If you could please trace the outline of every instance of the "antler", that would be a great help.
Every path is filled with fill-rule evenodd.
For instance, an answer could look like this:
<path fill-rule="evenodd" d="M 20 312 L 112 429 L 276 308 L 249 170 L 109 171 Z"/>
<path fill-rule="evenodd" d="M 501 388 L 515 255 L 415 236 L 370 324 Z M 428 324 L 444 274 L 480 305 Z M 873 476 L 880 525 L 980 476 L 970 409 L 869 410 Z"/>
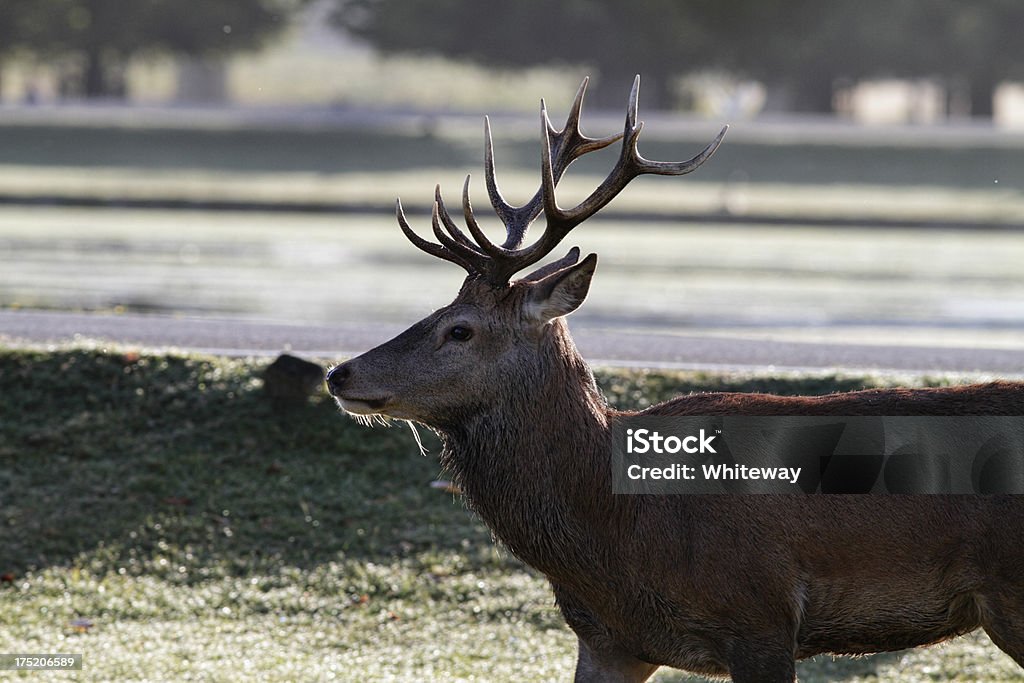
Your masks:
<path fill-rule="evenodd" d="M 570 164 L 584 154 L 602 149 L 621 139 L 624 134 L 618 134 L 598 139 L 588 137 L 582 134 L 580 124 L 582 104 L 589 81 L 588 77 L 582 81 L 562 130 L 555 130 L 546 113 L 546 103 L 541 99 L 542 125 L 542 143 L 548 148 L 550 156 L 549 167 L 556 184 Z M 522 244 L 529 226 L 539 215 L 543 207 L 543 189 L 538 189 L 533 198 L 521 207 L 512 207 L 502 196 L 496 184 L 493 145 L 488 117 L 485 117 L 485 177 L 489 195 L 493 208 L 506 227 L 507 239 L 501 246 L 508 250 L 518 249 Z"/>
<path fill-rule="evenodd" d="M 642 174 L 683 175 L 694 171 L 715 152 L 728 129 L 726 125 L 704 150 L 690 160 L 682 162 L 651 161 L 640 155 L 636 145 L 644 123 L 636 121 L 640 80 L 639 74 L 634 81 L 629 100 L 623 133 L 603 138 L 589 138 L 580 131 L 580 115 L 584 96 L 589 79 L 583 79 L 563 129 L 559 131 L 552 126 L 543 99 L 541 105 L 542 141 L 541 186 L 530 201 L 516 208 L 503 198 L 496 184 L 493 148 L 489 121 L 485 116 L 485 178 L 492 206 L 506 228 L 506 240 L 500 245 L 493 243 L 483 232 L 474 215 L 469 194 L 470 176 L 466 178 L 463 190 L 463 213 L 472 241 L 454 222 L 446 209 L 438 186 L 435 191 L 432 219 L 433 232 L 439 243 L 435 244 L 421 238 L 412 231 L 398 202 L 397 217 L 403 231 L 413 244 L 426 252 L 459 265 L 472 275 L 482 276 L 495 286 L 505 286 L 515 273 L 542 259 L 554 249 L 571 230 L 604 207 L 634 178 Z M 582 202 L 572 209 L 561 209 L 556 202 L 555 187 L 569 165 L 584 154 L 604 148 L 621 139 L 623 143 L 618 160 L 606 179 Z M 529 227 L 542 211 L 547 219 L 543 235 L 532 245 L 522 247 Z"/>

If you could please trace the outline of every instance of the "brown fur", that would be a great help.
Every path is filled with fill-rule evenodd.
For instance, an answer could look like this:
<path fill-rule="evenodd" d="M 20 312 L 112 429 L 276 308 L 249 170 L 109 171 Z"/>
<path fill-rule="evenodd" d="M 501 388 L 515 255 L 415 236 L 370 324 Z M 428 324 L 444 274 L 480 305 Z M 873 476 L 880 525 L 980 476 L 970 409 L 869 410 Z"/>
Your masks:
<path fill-rule="evenodd" d="M 820 653 L 854 654 L 901 649 L 936 642 L 983 626 L 998 646 L 1024 666 L 1024 500 L 1011 496 L 626 496 L 611 494 L 610 433 L 614 422 L 629 414 L 608 409 L 561 318 L 531 321 L 527 315 L 533 283 L 493 289 L 470 278 L 455 301 L 386 344 L 332 370 L 329 385 L 347 409 L 416 420 L 437 429 L 445 444 L 441 462 L 453 472 L 468 501 L 509 549 L 549 578 L 564 617 L 580 638 L 577 680 L 645 680 L 660 664 L 743 681 L 793 681 L 794 660 Z M 671 415 L 913 415 L 1021 414 L 1024 383 L 995 383 L 935 389 L 870 390 L 817 397 L 783 397 L 759 394 L 711 393 L 683 396 L 648 409 L 648 413 Z M 477 330 L 471 343 L 446 342 L 445 333 L 455 323 Z"/>
<path fill-rule="evenodd" d="M 996 381 L 985 384 L 923 389 L 876 389 L 819 396 L 780 396 L 765 394 L 735 393 L 713 393 L 682 396 L 651 408 L 648 413 L 661 415 L 829 415 L 846 416 L 869 415 L 900 416 L 917 415 L 1016 415 L 1024 413 L 1024 406 L 1020 383 Z"/>

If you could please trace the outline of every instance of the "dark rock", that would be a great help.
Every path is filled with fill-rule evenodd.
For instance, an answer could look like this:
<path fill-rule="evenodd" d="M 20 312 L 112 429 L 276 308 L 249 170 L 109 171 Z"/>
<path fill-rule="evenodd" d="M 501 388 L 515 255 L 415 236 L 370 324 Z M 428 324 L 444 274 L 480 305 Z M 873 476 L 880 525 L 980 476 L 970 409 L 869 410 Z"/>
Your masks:
<path fill-rule="evenodd" d="M 286 404 L 297 405 L 305 403 L 309 397 L 320 391 L 324 381 L 324 369 L 317 364 L 286 353 L 278 356 L 263 372 L 264 390 L 274 401 Z"/>

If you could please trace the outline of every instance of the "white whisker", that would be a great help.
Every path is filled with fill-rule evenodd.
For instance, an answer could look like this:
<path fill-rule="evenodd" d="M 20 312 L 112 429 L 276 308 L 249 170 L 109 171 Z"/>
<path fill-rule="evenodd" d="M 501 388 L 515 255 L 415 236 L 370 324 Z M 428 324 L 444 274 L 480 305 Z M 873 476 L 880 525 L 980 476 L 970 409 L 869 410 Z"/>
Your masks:
<path fill-rule="evenodd" d="M 423 444 L 417 430 L 414 422 L 410 420 L 404 420 L 409 427 L 413 435 L 419 450 L 421 456 L 426 456 L 428 453 Z"/>

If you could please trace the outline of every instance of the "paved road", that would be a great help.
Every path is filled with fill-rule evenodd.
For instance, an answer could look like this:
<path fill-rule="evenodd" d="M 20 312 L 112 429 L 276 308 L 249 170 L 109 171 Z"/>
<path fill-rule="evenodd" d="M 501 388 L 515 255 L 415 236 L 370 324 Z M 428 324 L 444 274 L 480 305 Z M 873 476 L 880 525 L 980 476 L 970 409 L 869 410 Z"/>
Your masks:
<path fill-rule="evenodd" d="M 630 332 L 574 325 L 574 337 L 583 355 L 594 365 L 742 371 L 829 370 L 865 371 L 982 373 L 1005 377 L 1024 377 L 1024 349 L 976 349 L 948 347 L 867 345 L 769 341 L 719 336 Z M 378 324 L 301 325 L 246 320 L 135 315 L 116 315 L 23 311 L 0 311 L 0 342 L 32 345 L 97 340 L 159 348 L 174 348 L 229 355 L 270 355 L 287 350 L 314 358 L 342 359 L 374 346 L 401 331 L 401 326 Z"/>

